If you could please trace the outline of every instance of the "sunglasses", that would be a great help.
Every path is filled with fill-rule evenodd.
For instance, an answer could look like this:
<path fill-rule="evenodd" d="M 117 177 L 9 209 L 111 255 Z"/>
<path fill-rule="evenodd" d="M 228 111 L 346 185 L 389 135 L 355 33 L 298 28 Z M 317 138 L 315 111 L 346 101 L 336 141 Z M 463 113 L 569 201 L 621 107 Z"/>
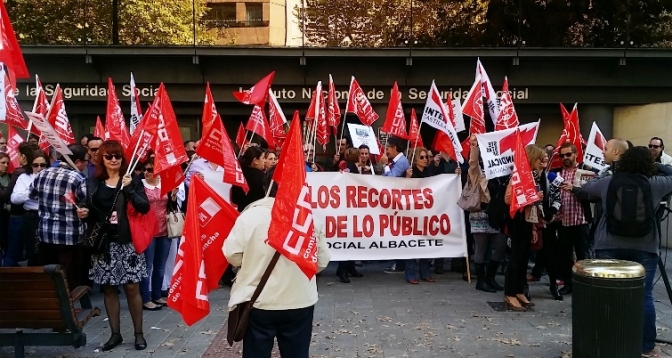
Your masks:
<path fill-rule="evenodd" d="M 418 158 L 422 160 L 423 159 L 427 159 L 427 156 L 425 155 L 420 155 Z"/>
<path fill-rule="evenodd" d="M 113 159 L 117 160 L 120 160 L 124 157 L 120 154 L 106 154 L 102 156 L 107 160 L 111 160 Z"/>
<path fill-rule="evenodd" d="M 33 163 L 32 166 L 34 168 L 38 168 L 42 167 L 43 168 L 47 168 L 48 166 L 48 164 L 44 163 Z"/>
<path fill-rule="evenodd" d="M 4 142 L 0 142 L 0 145 L 5 145 L 8 143 Z"/>
<path fill-rule="evenodd" d="M 140 170 L 142 170 L 142 172 L 153 173 L 154 171 L 154 169 L 152 168 L 145 168 Z"/>
<path fill-rule="evenodd" d="M 658 149 L 662 147 L 659 145 L 651 145 L 651 143 L 648 147 L 650 148 L 648 149 Z"/>
<path fill-rule="evenodd" d="M 89 147 L 88 149 L 93 152 L 96 152 L 100 149 L 98 148 L 91 148 Z"/>
<path fill-rule="evenodd" d="M 561 153 L 560 154 L 559 153 L 560 157 L 564 157 L 569 158 L 575 153 L 572 152 L 568 152 L 570 153 L 563 153 L 565 154 Z"/>

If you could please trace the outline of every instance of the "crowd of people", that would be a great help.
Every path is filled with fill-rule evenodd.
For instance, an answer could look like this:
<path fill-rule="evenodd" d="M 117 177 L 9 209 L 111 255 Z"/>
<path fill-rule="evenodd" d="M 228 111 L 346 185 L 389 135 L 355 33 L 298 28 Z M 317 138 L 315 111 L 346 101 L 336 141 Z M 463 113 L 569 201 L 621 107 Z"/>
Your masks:
<path fill-rule="evenodd" d="M 578 164 L 577 147 L 567 142 L 557 151 L 562 162 L 562 168 L 548 169 L 555 147 L 526 146 L 526 152 L 540 200 L 510 217 L 508 207 L 512 196 L 509 177 L 486 180 L 476 138 L 470 138 L 471 151 L 467 162 L 460 164 L 428 148 L 418 147 L 408 151 L 405 141 L 392 137 L 387 140 L 384 154 L 374 158 L 366 144 L 354 149 L 347 138 L 339 139 L 336 154 L 321 163 L 316 162 L 313 145 L 305 143 L 304 150 L 307 172 L 336 172 L 406 178 L 423 178 L 444 174 L 460 174 L 464 189 L 478 187 L 480 207 L 465 212 L 469 258 L 450 259 L 450 268 L 461 273 L 466 280 L 468 263 L 473 262 L 477 290 L 489 293 L 504 292 L 506 306 L 513 311 L 523 311 L 534 305 L 528 286 L 548 274 L 551 298 L 562 301 L 572 291 L 571 270 L 575 261 L 587 258 L 621 258 L 641 263 L 646 268 L 646 292 L 644 353 L 655 357 L 655 311 L 653 307 L 652 289 L 661 238 L 659 230 L 650 230 L 636 242 L 609 231 L 609 182 L 620 173 L 641 175 L 648 180 L 653 200 L 651 209 L 660 219 L 672 188 L 672 158 L 664 153 L 663 139 L 654 137 L 647 147 L 636 147 L 621 138 L 608 141 L 604 150 L 604 160 L 609 169 L 594 172 L 595 178 L 582 186 L 575 180 L 578 170 L 592 170 Z M 185 210 L 185 193 L 193 175 L 221 178 L 223 167 L 194 156 L 198 142 L 188 141 L 184 145 L 191 159 L 184 167 L 186 180 L 179 188 L 161 197 L 161 179 L 155 175 L 152 153 L 125 176 L 129 164 L 120 143 L 86 135 L 79 144 L 69 145 L 73 166 L 63 161 L 53 149 L 49 154 L 38 148 L 35 137 L 19 146 L 19 167 L 10 172 L 10 157 L 0 151 L 0 201 L 6 210 L 0 211 L 0 243 L 3 266 L 59 264 L 65 268 L 69 287 L 101 285 L 112 336 L 102 349 L 108 351 L 121 344 L 119 286 L 123 286 L 134 326 L 136 350 L 146 348 L 142 322 L 142 310 L 159 310 L 165 306 L 178 240 L 169 237 L 166 222 L 159 219 L 159 229 L 147 250 L 140 254 L 134 250 L 126 210 L 134 210 L 141 214 L 153 211 L 160 217 Z M 236 149 L 249 192 L 233 186 L 222 195 L 247 216 L 269 214 L 273 195 L 266 197 L 279 153 L 251 143 Z M 386 273 L 402 273 L 407 283 L 435 282 L 435 276 L 445 273 L 445 258 L 395 260 Z M 111 240 L 107 252 L 95 252 L 76 244 L 94 227 L 104 231 Z M 360 261 L 338 262 L 336 274 L 341 282 L 350 283 L 350 277 L 363 278 Z M 246 260 L 231 250 L 231 264 L 220 283 L 231 286 L 236 275 L 234 268 Z M 296 302 L 300 310 L 315 304 L 309 296 Z M 496 274 L 503 265 L 506 273 L 503 286 L 496 279 Z M 305 320 L 313 318 L 311 310 L 295 312 Z M 321 257 L 320 270 L 328 261 L 328 255 Z M 527 274 L 531 258 L 535 267 Z M 266 256 L 273 253 L 258 251 L 257 255 Z M 288 267 L 287 275 L 298 274 Z M 0 150 L 7 142 L 0 138 Z"/>

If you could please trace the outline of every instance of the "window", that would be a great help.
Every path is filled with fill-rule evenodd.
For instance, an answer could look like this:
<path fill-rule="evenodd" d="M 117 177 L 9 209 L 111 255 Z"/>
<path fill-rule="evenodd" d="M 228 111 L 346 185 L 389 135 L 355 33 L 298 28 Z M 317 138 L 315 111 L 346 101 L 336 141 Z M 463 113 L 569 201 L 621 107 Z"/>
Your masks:
<path fill-rule="evenodd" d="M 263 26 L 263 3 L 246 3 L 246 26 Z"/>
<path fill-rule="evenodd" d="M 226 27 L 234 25 L 236 22 L 236 3 L 213 3 L 209 4 L 210 10 L 207 15 L 206 21 L 210 23 L 214 27 Z"/>

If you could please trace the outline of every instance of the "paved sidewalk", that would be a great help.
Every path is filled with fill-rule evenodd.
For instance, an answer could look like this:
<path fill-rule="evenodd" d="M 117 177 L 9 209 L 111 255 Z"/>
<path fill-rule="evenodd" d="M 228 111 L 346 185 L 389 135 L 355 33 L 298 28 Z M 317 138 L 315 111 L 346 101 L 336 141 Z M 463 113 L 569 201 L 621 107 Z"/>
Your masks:
<path fill-rule="evenodd" d="M 571 295 L 562 302 L 552 301 L 546 281 L 531 284 L 531 292 L 536 306 L 532 313 L 496 312 L 487 302 L 501 302 L 504 295 L 479 292 L 461 279 L 461 275 L 449 272 L 443 275 L 435 275 L 437 283 L 406 284 L 401 274 L 382 274 L 387 263 L 373 263 L 360 270 L 365 274 L 365 278 L 353 279 L 351 284 L 341 284 L 334 275 L 335 263 L 318 279 L 320 298 L 315 314 L 311 356 L 318 358 L 354 357 L 379 358 L 428 357 L 571 357 Z M 210 295 L 212 310 L 208 317 L 191 327 L 186 327 L 178 314 L 167 308 L 154 312 L 145 311 L 145 330 L 148 347 L 145 351 L 135 351 L 133 345 L 133 332 L 129 314 L 122 297 L 122 333 L 125 343 L 111 352 L 100 353 L 99 348 L 110 335 L 101 294 L 92 296 L 94 304 L 103 310 L 102 316 L 91 320 L 85 330 L 88 340 L 87 346 L 79 349 L 68 347 L 27 347 L 27 357 L 240 357 L 241 345 L 229 348 L 225 341 L 226 303 L 228 299 L 228 289 L 220 289 Z M 655 287 L 659 339 L 672 340 L 672 308 L 661 279 Z M 12 349 L 7 347 L 0 350 L 0 357 L 13 357 Z M 670 356 L 672 347 L 663 346 L 663 356 Z M 503 284 L 503 275 L 497 278 Z"/>

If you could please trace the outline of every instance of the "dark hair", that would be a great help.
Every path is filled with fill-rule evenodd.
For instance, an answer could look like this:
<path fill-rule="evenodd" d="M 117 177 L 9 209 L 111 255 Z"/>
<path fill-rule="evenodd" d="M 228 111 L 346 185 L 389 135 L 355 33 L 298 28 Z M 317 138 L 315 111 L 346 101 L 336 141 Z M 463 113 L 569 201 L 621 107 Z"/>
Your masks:
<path fill-rule="evenodd" d="M 577 152 L 577 147 L 573 144 L 569 142 L 566 142 L 561 145 L 559 150 L 558 152 L 563 149 L 570 148 L 572 152 L 572 153 L 576 154 Z"/>
<path fill-rule="evenodd" d="M 653 137 L 649 140 L 651 141 L 656 140 L 660 141 L 661 148 L 664 148 L 665 147 L 663 139 L 659 137 Z"/>
<path fill-rule="evenodd" d="M 88 133 L 80 137 L 80 143 L 82 139 L 87 138 L 87 142 L 93 139 L 94 138 L 95 138 L 94 134 L 90 133 Z"/>
<path fill-rule="evenodd" d="M 147 157 L 147 158 L 142 164 L 138 165 L 136 165 L 135 169 L 147 167 L 145 166 L 149 165 L 154 165 L 155 158 L 151 157 Z"/>
<path fill-rule="evenodd" d="M 363 149 L 369 150 L 370 152 L 370 150 L 369 146 L 368 146 L 364 144 L 363 144 L 361 145 L 360 145 L 358 149 L 362 150 Z"/>
<path fill-rule="evenodd" d="M 628 149 L 621 157 L 616 168 L 616 172 L 620 173 L 641 174 L 650 177 L 656 174 L 657 170 L 653 156 L 647 147 L 639 146 Z"/>
<path fill-rule="evenodd" d="M 348 148 L 344 153 L 344 157 L 343 159 L 347 161 L 345 162 L 350 162 L 354 163 L 358 162 L 360 155 L 360 149 L 356 148 Z"/>
<path fill-rule="evenodd" d="M 186 140 L 183 144 L 185 148 L 188 144 L 189 143 L 193 143 L 191 142 L 195 143 L 195 141 L 193 140 L 187 140 L 187 142 Z"/>
<path fill-rule="evenodd" d="M 0 152 L 0 160 L 6 157 L 6 158 L 10 158 L 10 161 L 11 159 L 8 154 L 4 152 Z"/>
<path fill-rule="evenodd" d="M 94 174 L 94 178 L 100 180 L 105 180 L 109 178 L 109 173 L 108 175 L 107 169 L 104 164 L 104 154 L 120 154 L 122 157 L 121 161 L 121 165 L 119 169 L 119 173 L 120 177 L 124 175 L 128 168 L 128 163 L 126 158 L 124 152 L 122 145 L 118 141 L 114 140 L 108 140 L 103 143 L 99 149 L 99 153 Z"/>
<path fill-rule="evenodd" d="M 256 146 L 250 146 L 243 154 L 240 159 L 240 162 L 241 166 L 249 167 L 251 166 L 254 159 L 258 159 L 262 156 L 264 152 L 260 147 Z"/>
<path fill-rule="evenodd" d="M 385 146 L 396 148 L 397 152 L 403 152 L 405 148 L 403 140 L 399 138 L 390 136 L 387 141 L 387 145 Z"/>
<path fill-rule="evenodd" d="M 91 136 L 88 140 L 88 142 L 87 143 L 91 141 L 98 140 L 103 141 L 105 140 L 101 138 L 96 136 Z"/>
<path fill-rule="evenodd" d="M 186 153 L 190 161 L 192 158 L 196 153 L 195 151 L 191 150 L 187 150 Z"/>
<path fill-rule="evenodd" d="M 633 148 L 634 146 L 634 145 L 631 141 L 627 140 L 626 141 L 628 145 L 628 149 Z"/>
<path fill-rule="evenodd" d="M 70 156 L 73 162 L 78 161 L 76 160 L 82 161 L 86 161 L 86 156 L 87 158 L 88 151 L 85 147 L 80 144 L 69 144 L 68 149 L 73 153 Z"/>
<path fill-rule="evenodd" d="M 39 143 L 39 136 L 38 136 L 34 134 L 30 134 L 29 139 L 30 141 L 30 139 L 34 139 L 38 141 Z"/>
<path fill-rule="evenodd" d="M 32 164 L 34 160 L 41 157 L 41 158 L 45 159 L 45 161 L 48 167 L 50 164 L 50 159 L 48 155 L 42 150 L 38 149 L 33 152 L 33 157 L 30 163 L 29 164 L 31 167 L 29 172 L 32 173 L 33 173 L 33 171 Z"/>
<path fill-rule="evenodd" d="M 544 148 L 549 147 L 549 146 L 554 148 L 555 150 L 555 146 L 552 144 L 546 144 L 544 147 Z"/>
<path fill-rule="evenodd" d="M 271 197 L 275 198 L 275 197 L 277 193 L 278 187 L 277 183 L 272 181 L 274 172 L 277 166 L 274 166 L 265 172 L 264 181 L 264 191 L 267 192 L 271 184 L 271 182 L 273 186 L 268 196 Z"/>
<path fill-rule="evenodd" d="M 26 172 L 30 172 L 31 168 L 30 166 L 32 163 L 34 152 L 40 148 L 35 145 L 27 142 L 23 142 L 19 144 L 18 149 L 19 155 L 23 154 L 26 158 L 26 164 L 24 168 Z"/>
<path fill-rule="evenodd" d="M 274 154 L 277 160 L 278 154 L 276 151 L 272 150 L 269 150 L 264 152 L 264 158 L 267 159 L 269 155 L 273 154 L 273 156 Z"/>

